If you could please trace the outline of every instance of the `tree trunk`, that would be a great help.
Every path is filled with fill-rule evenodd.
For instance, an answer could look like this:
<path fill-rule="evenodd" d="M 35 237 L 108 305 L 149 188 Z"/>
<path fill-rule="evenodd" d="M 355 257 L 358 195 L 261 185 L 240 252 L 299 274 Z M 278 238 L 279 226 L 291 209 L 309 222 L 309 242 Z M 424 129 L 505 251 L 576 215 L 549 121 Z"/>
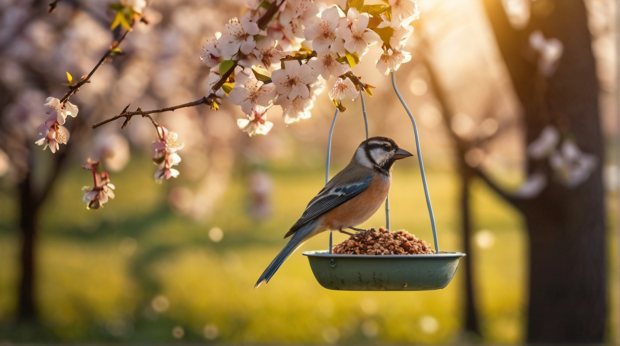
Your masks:
<path fill-rule="evenodd" d="M 465 322 L 464 325 L 465 331 L 474 335 L 480 337 L 481 333 L 476 308 L 477 306 L 475 292 L 475 287 L 474 254 L 474 250 L 472 246 L 472 240 L 471 199 L 471 174 L 467 168 L 460 168 L 460 190 L 459 207 L 461 218 L 461 231 L 463 242 L 463 248 L 467 256 L 464 260 L 464 299 L 463 310 Z"/>
<path fill-rule="evenodd" d="M 604 191 L 602 179 L 603 154 L 603 138 L 600 126 L 599 103 L 599 90 L 585 4 L 581 0 L 539 1 L 544 10 L 537 10 L 535 4 L 528 28 L 518 31 L 511 27 L 501 6 L 501 1 L 485 0 L 484 5 L 501 54 L 504 60 L 516 94 L 522 105 L 526 146 L 551 122 L 571 136 L 582 150 L 598 157 L 598 166 L 585 183 L 572 188 L 560 184 L 553 174 L 548 174 L 549 184 L 542 193 L 519 209 L 527 226 L 529 241 L 529 303 L 527 315 L 527 341 L 535 343 L 573 343 L 577 342 L 600 343 L 604 341 L 607 311 L 607 294 Z M 542 105 L 537 82 L 536 63 L 525 59 L 529 33 L 540 29 L 545 37 L 554 37 L 562 42 L 564 50 L 557 71 L 548 79 Z M 532 170 L 534 162 L 528 160 L 528 170 Z"/>
<path fill-rule="evenodd" d="M 27 322 L 37 322 L 38 318 L 37 306 L 35 300 L 36 268 L 36 251 L 38 228 L 38 216 L 39 208 L 32 190 L 31 175 L 29 171 L 18 185 L 20 206 L 19 213 L 20 218 L 19 223 L 21 237 L 20 262 L 19 260 L 20 272 L 20 276 L 18 288 L 18 295 L 17 318 L 20 323 Z"/>

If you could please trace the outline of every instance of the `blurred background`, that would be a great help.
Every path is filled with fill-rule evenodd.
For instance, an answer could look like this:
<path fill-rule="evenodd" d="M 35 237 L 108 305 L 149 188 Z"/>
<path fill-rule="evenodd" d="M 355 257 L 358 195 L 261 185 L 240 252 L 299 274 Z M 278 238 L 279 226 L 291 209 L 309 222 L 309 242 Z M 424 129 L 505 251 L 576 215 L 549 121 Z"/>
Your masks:
<path fill-rule="evenodd" d="M 554 342 L 620 343 L 618 252 L 619 127 L 617 91 L 616 4 L 613 0 L 424 0 L 411 47 L 414 59 L 397 72 L 398 83 L 418 120 L 442 249 L 467 252 L 454 280 L 444 290 L 423 292 L 342 292 L 325 290 L 315 281 L 301 250 L 292 256 L 268 285 L 254 290 L 256 279 L 284 243 L 282 237 L 323 184 L 326 137 L 334 107 L 324 93 L 309 119 L 287 127 L 275 110 L 269 115 L 275 126 L 269 135 L 249 138 L 235 126 L 241 110 L 225 105 L 218 113 L 202 107 L 161 114 L 156 119 L 178 133 L 185 144 L 179 179 L 155 185 L 149 151 L 153 133 L 150 122 L 136 118 L 122 131 L 118 122 L 93 131 L 90 125 L 122 110 L 128 104 L 148 109 L 186 102 L 204 95 L 207 70 L 199 60 L 201 45 L 229 19 L 243 12 L 243 1 L 154 0 L 145 13 L 149 25 L 139 25 L 123 44 L 125 54 L 102 66 L 93 79 L 71 100 L 81 108 L 78 118 L 71 123 L 72 141 L 54 156 L 33 144 L 37 127 L 44 121 L 44 98 L 64 95 L 65 70 L 79 76 L 90 71 L 112 40 L 109 5 L 102 1 L 61 0 L 53 14 L 47 14 L 47 1 L 0 0 L 0 342 L 191 342 L 311 344 L 497 343 Z M 375 55 L 354 70 L 377 88 L 368 103 L 371 135 L 388 135 L 409 151 L 415 149 L 409 122 L 388 81 L 374 68 Z M 391 193 L 392 228 L 406 230 L 431 243 L 432 239 L 417 163 L 410 159 L 396 166 Z M 88 212 L 81 201 L 81 187 L 90 184 L 90 174 L 79 166 L 93 152 L 107 157 L 117 197 L 100 210 Z M 359 103 L 350 103 L 335 125 L 333 171 L 343 168 L 364 135 Z M 308 241 L 300 250 L 326 249 L 327 233 Z M 379 211 L 364 227 L 383 227 L 384 215 Z M 542 133 L 560 134 L 555 143 Z M 564 150 L 566 142 L 579 150 Z"/>

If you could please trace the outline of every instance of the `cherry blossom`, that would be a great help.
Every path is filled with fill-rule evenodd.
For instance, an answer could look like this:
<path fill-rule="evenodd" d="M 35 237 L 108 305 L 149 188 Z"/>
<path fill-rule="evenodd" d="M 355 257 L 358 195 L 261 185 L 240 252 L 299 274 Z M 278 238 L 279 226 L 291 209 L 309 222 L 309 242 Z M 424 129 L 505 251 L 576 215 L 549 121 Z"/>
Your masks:
<path fill-rule="evenodd" d="M 360 56 L 365 54 L 369 46 L 379 40 L 379 36 L 372 30 L 368 29 L 369 17 L 368 13 L 360 13 L 354 8 L 350 8 L 347 13 L 347 18 L 342 18 L 337 29 L 337 35 L 345 40 L 344 46 L 348 52 L 356 53 Z"/>
<path fill-rule="evenodd" d="M 152 143 L 153 157 L 153 161 L 157 166 L 154 176 L 156 182 L 160 183 L 164 180 L 178 177 L 180 173 L 177 169 L 173 168 L 181 162 L 181 158 L 177 152 L 183 149 L 184 145 L 179 142 L 178 134 L 169 130 L 161 125 L 157 125 L 158 139 Z"/>
<path fill-rule="evenodd" d="M 97 170 L 100 163 L 89 158 L 82 167 L 92 172 L 93 180 L 93 186 L 85 186 L 81 189 L 84 192 L 83 199 L 87 209 L 98 209 L 100 208 L 111 199 L 115 198 L 115 185 L 111 183 L 109 174 L 105 171 L 99 173 Z"/>
<path fill-rule="evenodd" d="M 229 96 L 231 102 L 237 105 L 240 105 L 244 113 L 248 114 L 251 113 L 255 106 L 260 105 L 258 106 L 268 107 L 271 103 L 275 95 L 275 86 L 272 84 L 265 84 L 261 81 L 258 81 L 251 71 L 247 71 L 237 75 L 237 81 L 235 86 Z"/>
<path fill-rule="evenodd" d="M 231 19 L 225 26 L 225 29 L 219 41 L 219 48 L 223 58 L 226 59 L 230 59 L 240 51 L 244 54 L 250 54 L 256 45 L 254 36 L 259 33 L 259 28 L 255 21 L 252 20 L 249 13 L 242 18 L 241 22 L 236 18 Z"/>
<path fill-rule="evenodd" d="M 123 6 L 131 8 L 134 12 L 141 13 L 142 13 L 147 4 L 145 0 L 120 0 L 120 2 Z"/>
<path fill-rule="evenodd" d="M 221 33 L 217 33 L 215 37 L 208 40 L 202 49 L 201 56 L 201 60 L 210 68 L 218 65 L 221 61 L 221 52 L 219 48 L 219 40 L 217 40 L 221 37 Z"/>
<path fill-rule="evenodd" d="M 62 104 L 59 99 L 52 97 L 48 97 L 44 105 L 49 108 L 46 113 L 49 119 L 55 118 L 60 125 L 64 125 L 68 116 L 75 118 L 78 113 L 78 107 L 67 100 Z"/>
<path fill-rule="evenodd" d="M 401 64 L 405 63 L 411 60 L 411 54 L 403 50 L 399 50 L 392 48 L 388 48 L 381 56 L 378 61 L 376 66 L 380 72 L 386 75 L 397 70 Z"/>
<path fill-rule="evenodd" d="M 583 153 L 573 140 L 565 140 L 559 149 L 552 153 L 550 157 L 550 164 L 559 179 L 567 186 L 571 188 L 578 186 L 587 180 L 597 166 L 598 162 L 596 156 L 584 152 Z"/>
<path fill-rule="evenodd" d="M 538 65 L 538 71 L 544 76 L 550 76 L 554 74 L 563 53 L 563 43 L 557 39 L 553 38 L 546 39 L 541 31 L 534 31 L 529 37 L 529 43 L 533 50 L 537 53 Z"/>
<path fill-rule="evenodd" d="M 553 126 L 549 125 L 544 128 L 538 138 L 531 142 L 528 146 L 527 151 L 530 157 L 534 159 L 542 159 L 547 157 L 554 151 L 558 144 L 560 140 L 560 135 L 558 130 Z"/>
<path fill-rule="evenodd" d="M 248 115 L 244 118 L 237 119 L 237 124 L 240 129 L 245 132 L 250 136 L 257 135 L 265 135 L 271 130 L 273 126 L 272 122 L 266 120 L 266 108 L 261 106 L 255 106 Z"/>
<path fill-rule="evenodd" d="M 277 41 L 268 37 L 261 37 L 257 42 L 254 50 L 251 54 L 251 57 L 254 59 L 256 64 L 261 65 L 266 68 L 271 68 L 275 64 L 279 64 L 281 59 L 285 55 Z M 251 63 L 246 65 L 253 65 Z"/>
<path fill-rule="evenodd" d="M 349 67 L 345 64 L 338 61 L 336 56 L 332 54 L 323 54 L 325 55 L 320 55 L 316 58 L 314 58 L 307 63 L 312 68 L 325 79 L 327 79 L 331 76 L 339 76 L 349 71 Z"/>
<path fill-rule="evenodd" d="M 69 141 L 70 134 L 67 128 L 61 125 L 54 119 L 50 119 L 40 126 L 38 132 L 38 138 L 35 142 L 36 145 L 43 146 L 44 150 L 49 147 L 52 153 L 56 153 L 59 149 L 60 144 L 65 144 Z"/>
<path fill-rule="evenodd" d="M 337 40 L 341 40 L 336 35 L 336 30 L 338 26 L 340 18 L 345 16 L 337 6 L 332 6 L 323 11 L 320 18 L 315 18 L 309 26 L 305 30 L 305 38 L 312 41 L 312 48 L 319 54 L 328 52 Z"/>
<path fill-rule="evenodd" d="M 284 69 L 273 71 L 272 78 L 273 82 L 280 97 L 285 97 L 292 100 L 298 97 L 305 98 L 309 97 L 310 93 L 309 88 L 309 84 L 315 81 L 317 77 L 316 73 L 309 65 L 290 60 L 288 61 L 284 61 Z"/>
<path fill-rule="evenodd" d="M 388 4 L 390 5 L 392 17 L 397 18 L 401 20 L 415 20 L 419 18 L 419 10 L 417 5 L 417 1 L 413 0 L 388 0 Z"/>
<path fill-rule="evenodd" d="M 347 99 L 355 99 L 359 93 L 356 88 L 352 81 L 348 78 L 338 78 L 329 92 L 329 96 L 331 99 L 341 101 Z"/>

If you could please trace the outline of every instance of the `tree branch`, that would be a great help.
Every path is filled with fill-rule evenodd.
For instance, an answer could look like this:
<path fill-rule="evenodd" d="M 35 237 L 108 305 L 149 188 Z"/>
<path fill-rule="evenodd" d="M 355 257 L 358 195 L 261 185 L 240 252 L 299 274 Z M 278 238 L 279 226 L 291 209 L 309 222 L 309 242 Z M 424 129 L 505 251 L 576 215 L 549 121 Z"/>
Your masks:
<path fill-rule="evenodd" d="M 69 86 L 69 90 L 60 100 L 61 104 L 65 102 L 83 86 L 84 84 L 89 83 L 91 78 L 94 74 L 107 58 L 111 57 L 112 55 L 116 54 L 118 48 L 123 41 L 131 30 L 126 30 L 119 39 L 114 41 L 110 47 L 93 68 L 87 75 L 86 77 L 82 78 L 74 85 Z"/>
<path fill-rule="evenodd" d="M 135 115 L 140 115 L 144 117 L 150 116 L 152 114 L 174 111 L 178 109 L 192 107 L 202 105 L 208 105 L 213 107 L 217 101 L 217 97 L 216 92 L 223 86 L 234 71 L 238 64 L 238 61 L 233 61 L 233 65 L 227 70 L 213 86 L 210 94 L 199 99 L 181 104 L 158 109 L 144 111 L 139 108 L 134 111 L 127 111 L 128 106 L 119 114 L 93 125 L 92 128 L 95 129 L 101 126 L 117 120 L 123 118 L 125 119 L 120 128 L 124 128 Z M 286 0 L 274 0 L 266 11 L 257 22 L 260 29 L 264 29 L 273 18 L 285 1 Z"/>
<path fill-rule="evenodd" d="M 484 182 L 486 186 L 490 188 L 493 191 L 507 203 L 519 211 L 523 211 L 525 207 L 528 200 L 522 197 L 520 197 L 508 191 L 504 188 L 483 170 L 478 167 L 469 166 L 473 173 Z"/>

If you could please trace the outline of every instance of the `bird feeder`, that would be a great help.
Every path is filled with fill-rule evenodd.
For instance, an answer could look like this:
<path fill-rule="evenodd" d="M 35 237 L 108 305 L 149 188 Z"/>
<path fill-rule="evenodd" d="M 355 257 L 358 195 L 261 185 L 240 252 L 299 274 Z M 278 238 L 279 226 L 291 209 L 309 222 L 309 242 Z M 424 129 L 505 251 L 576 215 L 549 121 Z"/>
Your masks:
<path fill-rule="evenodd" d="M 434 290 L 446 287 L 453 278 L 460 260 L 466 254 L 459 252 L 452 252 L 440 251 L 435 221 L 425 173 L 416 122 L 410 110 L 397 87 L 393 71 L 391 77 L 392 86 L 412 124 L 415 145 L 433 237 L 435 253 L 431 254 L 383 255 L 360 255 L 336 254 L 332 252 L 332 233 L 330 232 L 328 250 L 316 251 L 307 251 L 303 253 L 309 260 L 311 268 L 318 282 L 327 289 L 339 290 L 382 291 Z M 325 181 L 328 182 L 331 157 L 331 146 L 333 132 L 339 112 L 336 108 L 328 135 Z M 360 96 L 366 136 L 368 139 L 368 124 L 363 91 Z M 386 222 L 386 228 L 390 230 L 390 210 L 388 197 L 385 204 Z"/>

